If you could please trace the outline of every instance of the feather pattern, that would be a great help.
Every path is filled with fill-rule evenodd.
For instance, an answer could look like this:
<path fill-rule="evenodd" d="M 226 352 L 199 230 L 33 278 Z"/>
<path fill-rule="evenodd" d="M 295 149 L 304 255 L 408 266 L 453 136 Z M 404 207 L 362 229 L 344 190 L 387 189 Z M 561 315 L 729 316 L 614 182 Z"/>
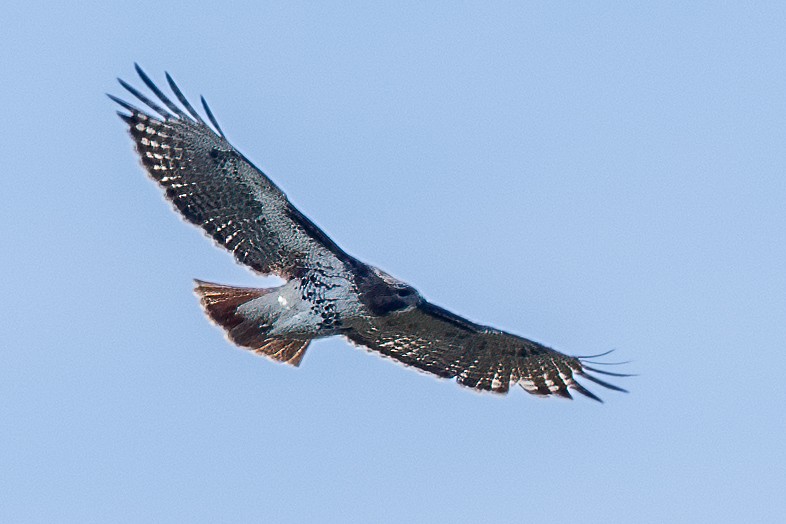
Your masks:
<path fill-rule="evenodd" d="M 531 394 L 544 396 L 555 395 L 570 398 L 570 388 L 595 400 L 601 400 L 576 381 L 577 375 L 610 389 L 623 390 L 589 375 L 579 358 L 568 356 L 531 340 L 470 322 L 424 300 L 417 307 L 385 316 L 369 318 L 365 327 L 355 329 L 345 336 L 351 341 L 408 365 L 443 378 L 455 378 L 460 385 L 480 390 L 506 394 L 511 385 L 518 385 Z"/>
<path fill-rule="evenodd" d="M 197 281 L 197 293 L 208 316 L 222 328 L 233 343 L 280 362 L 299 365 L 311 339 L 340 334 L 356 344 L 433 375 L 452 380 L 475 390 L 505 393 L 515 384 L 533 395 L 571 397 L 571 390 L 600 402 L 600 398 L 578 382 L 579 377 L 611 390 L 626 391 L 590 373 L 622 378 L 628 375 L 591 367 L 605 364 L 591 359 L 605 356 L 571 357 L 528 339 L 472 322 L 425 300 L 415 289 L 345 253 L 335 242 L 289 202 L 284 193 L 259 169 L 229 143 L 203 96 L 201 102 L 210 125 L 203 119 L 168 73 L 164 75 L 176 101 L 169 98 L 137 64 L 136 71 L 155 98 L 151 98 L 121 79 L 120 84 L 147 109 L 142 109 L 113 95 L 107 95 L 127 113 L 117 112 L 125 120 L 145 170 L 185 219 L 203 229 L 220 246 L 230 251 L 239 262 L 262 274 L 276 274 L 289 281 L 283 287 L 266 289 L 240 288 Z"/>
<path fill-rule="evenodd" d="M 124 116 L 143 165 L 149 174 L 165 191 L 166 197 L 187 220 L 200 227 L 221 246 L 232 252 L 236 259 L 261 274 L 274 274 L 287 278 L 312 267 L 316 261 L 336 266 L 350 258 L 334 244 L 321 241 L 328 236 L 291 205 L 282 191 L 263 173 L 201 119 L 168 74 L 167 79 L 177 98 L 186 108 L 188 114 L 167 97 L 137 65 L 140 77 L 167 109 L 162 107 L 121 79 L 120 84 L 142 103 L 162 117 L 155 117 L 116 97 L 110 97 L 131 113 Z M 219 130 L 214 117 L 209 113 L 208 117 Z"/>

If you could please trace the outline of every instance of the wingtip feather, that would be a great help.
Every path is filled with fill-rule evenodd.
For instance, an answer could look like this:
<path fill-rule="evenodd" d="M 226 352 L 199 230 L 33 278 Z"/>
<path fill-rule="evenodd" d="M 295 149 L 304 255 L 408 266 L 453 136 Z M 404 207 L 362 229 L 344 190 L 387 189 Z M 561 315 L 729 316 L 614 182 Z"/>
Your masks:
<path fill-rule="evenodd" d="M 188 118 L 186 114 L 175 104 L 171 101 L 142 69 L 135 63 L 135 68 L 142 81 L 171 112 L 181 118 Z"/>
<path fill-rule="evenodd" d="M 578 392 L 583 395 L 602 404 L 604 401 L 599 397 L 583 386 L 577 382 L 574 381 L 570 387 Z"/>
<path fill-rule="evenodd" d="M 170 119 L 174 116 L 154 102 L 138 90 L 122 79 L 117 79 L 121 86 L 143 103 L 149 107 L 154 111 L 166 119 Z"/>
<path fill-rule="evenodd" d="M 200 96 L 201 102 L 208 118 L 217 131 L 221 137 L 226 138 L 224 133 L 219 125 L 204 96 Z"/>
<path fill-rule="evenodd" d="M 131 104 L 109 93 L 105 93 L 108 98 L 122 107 L 126 110 L 132 113 L 139 112 L 141 111 Z"/>
<path fill-rule="evenodd" d="M 618 373 L 602 370 L 592 367 L 582 363 L 584 369 L 597 373 L 609 376 L 620 377 L 629 377 L 638 376 L 635 374 Z"/>
<path fill-rule="evenodd" d="M 625 389 L 620 387 L 602 380 L 587 373 L 585 371 L 579 375 L 582 377 L 606 388 L 612 390 L 625 393 L 629 392 Z"/>
<path fill-rule="evenodd" d="M 165 72 L 165 76 L 168 84 L 175 95 L 191 116 L 198 122 L 202 124 L 206 124 L 204 122 L 198 113 L 193 107 L 185 96 L 172 77 L 168 72 Z"/>

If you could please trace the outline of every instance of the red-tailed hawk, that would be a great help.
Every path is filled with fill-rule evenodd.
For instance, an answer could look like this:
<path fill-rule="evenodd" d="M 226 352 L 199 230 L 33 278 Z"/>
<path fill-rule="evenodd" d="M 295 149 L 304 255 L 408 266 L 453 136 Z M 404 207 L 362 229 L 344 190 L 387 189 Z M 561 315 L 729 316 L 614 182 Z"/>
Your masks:
<path fill-rule="evenodd" d="M 120 84 L 148 108 L 144 111 L 114 96 L 108 95 L 128 112 L 117 112 L 127 124 L 144 168 L 165 192 L 166 197 L 187 220 L 200 227 L 239 261 L 261 275 L 276 274 L 287 282 L 276 288 L 243 288 L 196 281 L 196 292 L 209 318 L 219 325 L 233 343 L 281 362 L 299 366 L 311 340 L 336 335 L 345 336 L 349 341 L 434 375 L 451 379 L 473 389 L 504 393 L 516 384 L 534 395 L 557 395 L 570 398 L 569 389 L 600 400 L 576 380 L 580 377 L 613 390 L 625 391 L 588 373 L 627 376 L 587 366 L 587 357 L 571 357 L 522 337 L 474 323 L 425 300 L 417 290 L 346 253 L 320 229 L 292 205 L 278 186 L 229 143 L 208 106 L 201 98 L 209 124 L 200 117 L 168 74 L 165 78 L 180 105 L 171 101 L 137 65 L 137 72 L 158 103 L 122 80 Z"/>

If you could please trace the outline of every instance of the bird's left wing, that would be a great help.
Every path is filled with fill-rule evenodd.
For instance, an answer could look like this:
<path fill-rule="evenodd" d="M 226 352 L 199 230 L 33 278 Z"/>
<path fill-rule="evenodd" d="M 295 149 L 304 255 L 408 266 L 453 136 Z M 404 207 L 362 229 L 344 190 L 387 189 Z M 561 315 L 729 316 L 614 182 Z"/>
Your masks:
<path fill-rule="evenodd" d="M 596 400 L 601 400 L 578 382 L 575 377 L 580 376 L 610 389 L 625 391 L 620 388 L 590 375 L 588 371 L 618 376 L 628 376 L 587 367 L 580 357 L 571 357 L 527 339 L 471 322 L 429 302 L 424 301 L 408 310 L 371 318 L 366 326 L 346 333 L 348 340 L 406 364 L 443 378 L 455 378 L 459 384 L 472 388 L 506 394 L 511 385 L 519 384 L 525 391 L 537 395 L 557 395 L 570 398 L 569 388 Z"/>
<path fill-rule="evenodd" d="M 202 103 L 212 127 L 201 118 L 168 74 L 166 78 L 181 107 L 169 99 L 137 65 L 137 71 L 143 81 L 160 102 L 156 102 L 121 79 L 120 84 L 149 108 L 142 110 L 114 96 L 108 95 L 130 113 L 118 113 L 127 123 L 138 153 L 147 172 L 165 191 L 166 196 L 185 219 L 200 227 L 220 245 L 230 251 L 238 261 L 263 274 L 276 274 L 287 279 L 317 265 L 334 264 L 353 259 L 339 248 L 329 237 L 294 207 L 276 185 L 228 142 L 203 98 Z"/>

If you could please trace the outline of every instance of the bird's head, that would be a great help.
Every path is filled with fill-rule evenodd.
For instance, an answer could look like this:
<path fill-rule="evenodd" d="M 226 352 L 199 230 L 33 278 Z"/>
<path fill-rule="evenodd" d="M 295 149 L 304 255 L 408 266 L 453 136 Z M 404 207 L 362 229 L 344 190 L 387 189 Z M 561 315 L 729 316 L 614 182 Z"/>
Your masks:
<path fill-rule="evenodd" d="M 400 307 L 394 309 L 402 309 L 411 306 L 416 305 L 421 299 L 420 295 L 415 288 L 395 278 L 378 268 L 372 267 L 371 269 L 377 277 L 379 277 L 388 289 L 386 294 L 390 299 L 401 303 Z"/>
<path fill-rule="evenodd" d="M 371 311 L 378 315 L 382 315 L 416 306 L 422 299 L 415 288 L 393 277 L 376 267 L 366 266 L 371 272 L 365 272 L 366 277 L 361 277 L 358 281 L 361 300 L 368 306 Z"/>

